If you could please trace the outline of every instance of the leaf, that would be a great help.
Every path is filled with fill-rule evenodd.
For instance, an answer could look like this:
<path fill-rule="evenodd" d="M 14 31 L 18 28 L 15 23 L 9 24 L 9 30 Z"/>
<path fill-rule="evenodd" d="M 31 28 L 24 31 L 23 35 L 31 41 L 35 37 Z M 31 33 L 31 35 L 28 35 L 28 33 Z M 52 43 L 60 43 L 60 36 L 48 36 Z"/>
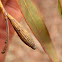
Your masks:
<path fill-rule="evenodd" d="M 43 20 L 40 15 L 36 7 L 31 0 L 17 0 L 18 3 L 20 7 L 21 11 L 22 12 L 25 19 L 28 25 L 31 29 L 33 33 L 42 46 L 44 50 L 52 61 L 55 62 L 59 62 L 55 52 L 51 41 L 50 36 L 46 27 L 44 23 L 43 24 Z"/>
<path fill-rule="evenodd" d="M 62 11 L 61 4 L 61 0 L 58 0 L 58 7 L 60 15 L 61 17 L 62 15 Z"/>

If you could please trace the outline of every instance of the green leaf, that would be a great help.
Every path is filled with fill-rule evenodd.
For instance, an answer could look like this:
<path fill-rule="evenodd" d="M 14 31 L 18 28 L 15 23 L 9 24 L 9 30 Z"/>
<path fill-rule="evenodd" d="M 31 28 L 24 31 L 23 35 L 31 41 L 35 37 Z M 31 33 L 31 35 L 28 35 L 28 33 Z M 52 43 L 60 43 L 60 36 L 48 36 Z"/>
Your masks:
<path fill-rule="evenodd" d="M 62 16 L 62 12 L 61 5 L 61 0 L 58 0 L 58 7 L 60 15 L 61 16 Z"/>
<path fill-rule="evenodd" d="M 18 3 L 22 12 L 25 19 L 28 25 L 31 29 L 33 33 L 42 46 L 44 50 L 52 61 L 55 62 L 59 62 L 55 52 L 51 41 L 50 36 L 46 27 L 44 23 L 43 24 L 43 19 L 41 17 L 39 12 L 38 11 L 38 10 L 34 4 L 31 0 L 17 0 Z"/>

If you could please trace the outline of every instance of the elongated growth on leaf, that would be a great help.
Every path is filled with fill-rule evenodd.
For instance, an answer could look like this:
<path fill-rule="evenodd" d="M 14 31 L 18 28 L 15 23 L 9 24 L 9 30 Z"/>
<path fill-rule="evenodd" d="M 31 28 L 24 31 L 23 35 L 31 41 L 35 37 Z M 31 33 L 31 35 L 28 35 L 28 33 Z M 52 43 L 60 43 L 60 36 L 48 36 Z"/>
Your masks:
<path fill-rule="evenodd" d="M 59 62 L 53 47 L 49 34 L 47 29 L 43 22 L 43 20 L 39 14 L 37 8 L 36 7 L 31 0 L 17 0 L 18 4 L 19 5 L 25 19 L 28 25 L 31 29 L 33 33 L 42 46 L 44 50 L 53 62 Z"/>
<path fill-rule="evenodd" d="M 36 49 L 34 42 L 31 36 L 25 28 L 21 25 L 19 25 L 21 24 L 17 22 L 12 16 L 8 14 L 8 18 L 10 21 L 13 27 L 22 41 L 29 46 L 34 49 Z"/>

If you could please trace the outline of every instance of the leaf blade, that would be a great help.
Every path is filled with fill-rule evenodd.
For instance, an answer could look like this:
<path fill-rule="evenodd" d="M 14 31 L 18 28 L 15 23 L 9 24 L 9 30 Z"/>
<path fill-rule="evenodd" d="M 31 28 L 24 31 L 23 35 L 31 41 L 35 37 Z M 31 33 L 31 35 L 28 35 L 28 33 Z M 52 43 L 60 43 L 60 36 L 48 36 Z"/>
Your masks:
<path fill-rule="evenodd" d="M 61 5 L 61 0 L 58 0 L 58 8 L 60 16 L 62 16 L 62 12 Z"/>
<path fill-rule="evenodd" d="M 31 0 L 17 0 L 23 14 L 25 18 L 27 23 L 30 27 L 32 31 L 37 39 L 41 44 L 44 50 L 48 55 L 53 62 L 59 62 L 56 55 L 55 51 L 54 51 L 52 43 L 47 29 L 43 22 L 43 20 L 39 14 L 36 7 L 32 2 Z"/>

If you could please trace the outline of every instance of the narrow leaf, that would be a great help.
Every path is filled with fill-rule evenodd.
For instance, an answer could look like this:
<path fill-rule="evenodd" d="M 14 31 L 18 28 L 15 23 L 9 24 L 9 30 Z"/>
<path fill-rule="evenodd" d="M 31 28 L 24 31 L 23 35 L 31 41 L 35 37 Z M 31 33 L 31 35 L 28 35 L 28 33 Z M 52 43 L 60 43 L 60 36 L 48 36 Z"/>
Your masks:
<path fill-rule="evenodd" d="M 33 33 L 42 46 L 44 50 L 52 61 L 55 62 L 59 62 L 53 47 L 49 34 L 46 27 L 43 22 L 43 20 L 40 15 L 36 7 L 31 0 L 17 0 L 18 3 L 22 12 L 25 19 L 28 25 L 31 29 Z"/>
<path fill-rule="evenodd" d="M 62 16 L 62 12 L 61 5 L 61 0 L 58 0 L 58 7 L 60 15 Z"/>
<path fill-rule="evenodd" d="M 61 6 L 61 0 L 58 0 L 58 7 L 60 15 L 62 16 L 62 6 L 61 8 L 62 4 Z"/>

